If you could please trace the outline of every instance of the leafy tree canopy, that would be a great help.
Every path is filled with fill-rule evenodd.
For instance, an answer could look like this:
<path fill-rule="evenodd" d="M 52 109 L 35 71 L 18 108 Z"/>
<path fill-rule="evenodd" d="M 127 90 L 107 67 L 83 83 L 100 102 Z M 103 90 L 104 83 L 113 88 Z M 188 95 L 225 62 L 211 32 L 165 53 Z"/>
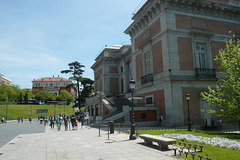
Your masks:
<path fill-rule="evenodd" d="M 239 128 L 240 126 L 240 40 L 235 38 L 235 36 L 233 36 L 230 40 L 226 42 L 226 48 L 219 51 L 219 53 L 214 60 L 219 66 L 219 68 L 223 71 L 219 73 L 222 75 L 218 77 L 218 81 L 216 83 L 216 88 L 212 89 L 213 88 L 208 87 L 208 92 L 203 92 L 201 93 L 202 99 L 206 101 L 211 105 L 216 107 L 216 110 L 212 110 L 206 111 L 209 113 L 213 113 L 220 117 L 224 117 L 233 120 L 233 122 L 239 122 Z"/>

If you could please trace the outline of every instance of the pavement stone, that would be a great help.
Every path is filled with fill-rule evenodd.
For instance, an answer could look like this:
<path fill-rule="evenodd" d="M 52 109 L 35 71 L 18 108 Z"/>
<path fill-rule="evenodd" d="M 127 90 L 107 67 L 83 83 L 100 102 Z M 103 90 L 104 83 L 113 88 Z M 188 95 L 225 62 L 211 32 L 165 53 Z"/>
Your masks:
<path fill-rule="evenodd" d="M 143 140 L 139 138 L 135 140 L 129 140 L 129 135 L 127 134 L 116 132 L 116 130 L 114 134 L 110 134 L 108 139 L 108 132 L 102 129 L 99 137 L 99 130 L 95 128 L 85 127 L 87 126 L 80 127 L 76 130 L 72 130 L 64 131 L 62 125 L 62 130 L 52 129 L 48 126 L 46 126 L 45 133 L 41 133 L 21 134 L 17 136 L 0 148 L 0 160 L 80 160 L 133 160 L 174 160 L 179 158 L 173 157 L 173 150 L 160 150 L 157 146 L 153 146 L 145 145 Z"/>

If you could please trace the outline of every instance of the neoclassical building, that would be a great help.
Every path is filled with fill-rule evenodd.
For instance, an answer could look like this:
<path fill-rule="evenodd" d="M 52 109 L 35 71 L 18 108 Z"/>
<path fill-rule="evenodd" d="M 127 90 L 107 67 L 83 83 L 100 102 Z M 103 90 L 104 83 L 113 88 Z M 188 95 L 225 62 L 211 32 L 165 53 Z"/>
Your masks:
<path fill-rule="evenodd" d="M 188 92 L 190 95 L 190 114 L 192 125 L 202 125 L 206 117 L 210 125 L 210 118 L 217 118 L 212 115 L 202 113 L 201 109 L 207 110 L 211 108 L 207 103 L 201 100 L 200 93 L 207 90 L 208 86 L 215 87 L 215 83 L 220 71 L 218 67 L 213 61 L 219 50 L 225 47 L 225 43 L 230 31 L 238 37 L 240 36 L 240 1 L 227 0 L 147 0 L 132 18 L 134 22 L 123 32 L 130 35 L 131 39 L 131 48 L 125 54 L 119 55 L 113 60 L 110 53 L 104 54 L 103 58 L 101 53 L 92 67 L 95 74 L 95 92 L 98 93 L 101 103 L 94 105 L 89 97 L 89 111 L 93 112 L 92 117 L 101 116 L 106 119 L 112 116 L 116 118 L 110 120 L 125 122 L 129 121 L 129 115 L 128 102 L 119 105 L 121 109 L 116 109 L 119 104 L 116 99 L 120 98 L 106 99 L 108 94 L 119 95 L 121 92 L 126 98 L 130 96 L 127 91 L 128 82 L 132 76 L 136 82 L 135 96 L 143 98 L 135 102 L 134 112 L 136 116 L 136 122 L 142 122 L 149 125 L 157 123 L 159 115 L 164 116 L 163 125 L 173 127 L 186 126 L 188 122 L 187 102 L 185 97 Z M 107 68 L 107 59 L 113 64 Z M 105 67 L 97 69 L 100 64 Z M 98 114 L 94 113 L 98 107 Z M 115 78 L 110 76 L 115 74 Z M 92 99 L 96 98 L 96 94 Z"/>
<path fill-rule="evenodd" d="M 55 94 L 58 95 L 60 94 L 61 90 L 66 90 L 70 93 L 72 92 L 71 88 L 66 88 L 67 85 L 72 84 L 72 81 L 62 77 L 56 77 L 52 76 L 54 77 L 43 77 L 39 79 L 34 79 L 32 82 L 32 90 L 37 89 L 42 89 Z"/>

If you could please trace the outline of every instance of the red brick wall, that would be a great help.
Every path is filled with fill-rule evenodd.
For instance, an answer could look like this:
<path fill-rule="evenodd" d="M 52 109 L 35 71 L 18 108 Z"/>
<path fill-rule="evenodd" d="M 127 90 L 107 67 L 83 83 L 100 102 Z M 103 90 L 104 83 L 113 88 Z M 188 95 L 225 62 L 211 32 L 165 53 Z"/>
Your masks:
<path fill-rule="evenodd" d="M 153 68 L 154 66 L 153 70 L 154 74 L 156 74 L 162 72 L 163 72 L 163 63 L 162 48 L 162 42 L 160 39 L 160 41 L 156 43 L 152 46 L 153 60 Z"/>
<path fill-rule="evenodd" d="M 118 73 L 118 67 L 116 66 L 109 66 L 109 73 Z"/>
<path fill-rule="evenodd" d="M 155 110 L 150 110 L 146 111 L 134 111 L 134 114 L 135 122 L 144 122 L 157 121 L 157 111 Z M 141 117 L 144 115 L 142 114 L 145 114 L 145 118 Z M 130 121 L 131 119 L 131 112 L 130 114 Z"/>
<path fill-rule="evenodd" d="M 184 122 L 186 126 L 188 123 L 188 111 L 187 104 L 185 96 L 188 92 L 190 95 L 189 107 L 190 113 L 190 118 L 193 126 L 194 125 L 200 125 L 201 123 L 201 119 L 200 102 L 200 93 L 208 90 L 205 88 L 182 88 L 182 98 L 183 102 L 184 118 Z"/>
<path fill-rule="evenodd" d="M 106 115 L 110 113 L 110 111 L 103 103 L 103 115 Z"/>
<path fill-rule="evenodd" d="M 125 118 L 123 117 L 121 118 L 120 118 L 114 121 L 114 123 L 124 123 L 125 122 Z"/>
<path fill-rule="evenodd" d="M 140 47 L 149 41 L 152 37 L 161 32 L 160 19 L 157 19 L 157 20 L 147 27 L 140 35 L 135 38 L 135 49 L 139 48 Z"/>
<path fill-rule="evenodd" d="M 221 49 L 224 49 L 226 46 L 227 45 L 223 42 L 216 42 L 212 41 L 211 44 L 212 59 L 214 60 L 219 53 L 220 48 Z M 215 71 L 222 71 L 221 68 L 220 70 L 217 64 L 213 62 L 213 68 L 217 70 Z"/>
<path fill-rule="evenodd" d="M 176 13 L 176 28 L 180 29 L 195 30 L 210 32 L 210 33 L 223 34 L 228 35 L 230 30 L 233 33 L 239 33 L 240 31 L 240 24 L 236 24 L 232 23 L 219 21 L 215 20 L 206 19 L 202 18 L 198 18 L 184 15 L 177 15 Z"/>
<path fill-rule="evenodd" d="M 119 92 L 118 82 L 118 78 L 110 78 L 110 92 L 111 94 L 115 94 Z"/>
<path fill-rule="evenodd" d="M 153 95 L 154 102 L 153 103 L 158 105 L 160 110 L 160 113 L 164 118 L 166 114 L 165 111 L 165 100 L 164 91 L 163 89 L 161 90 L 156 91 L 152 92 L 150 92 L 143 94 L 137 96 L 139 96 L 143 98 L 142 100 L 138 100 L 138 105 L 139 107 L 144 106 L 145 106 L 145 98 L 146 96 L 150 96 Z"/>
<path fill-rule="evenodd" d="M 180 64 L 180 69 L 183 70 L 194 70 L 193 55 L 192 50 L 192 46 L 191 39 L 189 38 L 184 38 L 178 37 L 178 49 Z"/>
<path fill-rule="evenodd" d="M 138 54 L 136 57 L 136 77 L 137 81 L 141 80 L 141 78 L 143 75 L 143 58 L 142 54 Z"/>

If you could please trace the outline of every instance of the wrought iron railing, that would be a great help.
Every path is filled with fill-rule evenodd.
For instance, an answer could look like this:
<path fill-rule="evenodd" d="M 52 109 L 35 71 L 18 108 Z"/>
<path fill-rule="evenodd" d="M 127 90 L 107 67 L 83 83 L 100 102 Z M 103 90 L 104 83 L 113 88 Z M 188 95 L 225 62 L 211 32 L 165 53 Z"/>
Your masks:
<path fill-rule="evenodd" d="M 216 70 L 215 69 L 201 68 L 196 68 L 195 71 L 196 77 L 216 77 Z"/>
<path fill-rule="evenodd" d="M 141 84 L 145 84 L 146 83 L 154 81 L 153 80 L 153 74 L 150 74 L 146 75 L 142 77 L 141 78 Z"/>

